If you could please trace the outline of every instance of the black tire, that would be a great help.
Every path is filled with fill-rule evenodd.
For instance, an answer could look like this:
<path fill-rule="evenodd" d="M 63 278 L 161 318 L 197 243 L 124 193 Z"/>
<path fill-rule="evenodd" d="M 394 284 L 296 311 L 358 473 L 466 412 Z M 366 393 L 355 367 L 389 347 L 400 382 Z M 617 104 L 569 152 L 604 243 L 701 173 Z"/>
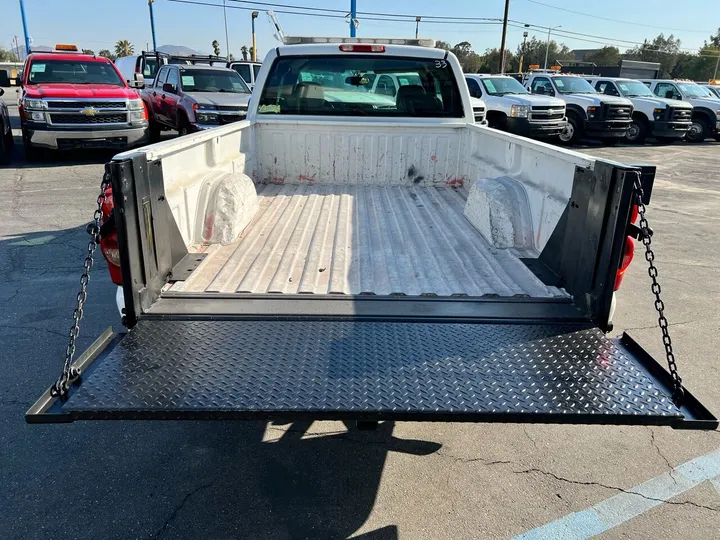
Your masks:
<path fill-rule="evenodd" d="M 161 129 L 158 123 L 151 119 L 148 130 L 149 134 L 149 142 L 154 143 L 159 142 L 161 137 Z"/>
<path fill-rule="evenodd" d="M 580 123 L 575 115 L 569 115 L 567 127 L 565 129 L 558 137 L 561 144 L 570 145 L 577 144 L 582 134 L 582 128 Z"/>
<path fill-rule="evenodd" d="M 648 136 L 649 130 L 646 121 L 640 118 L 633 118 L 625 136 L 626 142 L 633 144 L 642 144 Z"/>
<path fill-rule="evenodd" d="M 23 130 L 22 138 L 24 148 L 25 158 L 26 162 L 34 162 L 39 161 L 42 156 L 41 150 L 33 145 L 29 142 L 29 138 Z"/>
<path fill-rule="evenodd" d="M 178 137 L 182 137 L 190 133 L 190 125 L 188 119 L 183 115 L 178 115 Z"/>
<path fill-rule="evenodd" d="M 7 137 L 3 136 L 0 136 L 0 165 L 9 165 L 11 160 L 11 150 L 7 143 Z M 3 127 L 0 125 L 0 129 Z"/>
<path fill-rule="evenodd" d="M 694 143 L 701 143 L 705 141 L 709 134 L 709 126 L 707 122 L 704 118 L 692 118 L 692 124 L 690 129 L 686 135 L 686 141 Z"/>

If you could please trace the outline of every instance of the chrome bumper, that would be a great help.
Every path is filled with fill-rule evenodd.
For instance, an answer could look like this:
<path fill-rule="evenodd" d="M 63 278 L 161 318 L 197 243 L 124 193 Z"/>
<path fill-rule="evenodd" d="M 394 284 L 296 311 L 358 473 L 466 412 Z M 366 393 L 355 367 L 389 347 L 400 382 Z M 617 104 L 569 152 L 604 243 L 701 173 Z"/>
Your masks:
<path fill-rule="evenodd" d="M 143 143 L 148 140 L 148 125 L 144 126 L 101 130 L 86 130 L 46 129 L 34 130 L 28 127 L 30 145 L 52 149 L 59 149 L 58 140 L 63 139 L 77 140 L 79 147 L 85 140 L 95 147 L 129 147 Z"/>

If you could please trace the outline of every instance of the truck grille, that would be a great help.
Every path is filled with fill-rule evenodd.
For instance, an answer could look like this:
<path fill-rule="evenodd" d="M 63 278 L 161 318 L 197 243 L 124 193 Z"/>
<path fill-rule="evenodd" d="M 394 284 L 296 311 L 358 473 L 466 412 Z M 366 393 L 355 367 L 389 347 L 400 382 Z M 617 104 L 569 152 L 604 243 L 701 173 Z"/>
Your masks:
<path fill-rule="evenodd" d="M 97 109 L 118 108 L 126 109 L 126 101 L 121 101 L 48 101 L 48 108 L 71 109 L 93 108 Z"/>
<path fill-rule="evenodd" d="M 486 113 L 484 107 L 473 107 L 473 113 L 475 122 L 481 122 L 485 120 Z"/>
<path fill-rule="evenodd" d="M 612 120 L 631 120 L 633 108 L 631 106 L 621 105 L 605 105 L 605 118 Z"/>
<path fill-rule="evenodd" d="M 127 123 L 127 116 L 125 113 L 113 114 L 105 114 L 94 116 L 87 116 L 80 114 L 61 114 L 53 113 L 50 115 L 52 124 L 97 124 L 120 123 Z"/>
<path fill-rule="evenodd" d="M 674 121 L 691 121 L 692 111 L 693 110 L 685 108 L 672 108 L 671 119 Z"/>
<path fill-rule="evenodd" d="M 247 111 L 247 107 L 240 106 L 224 105 L 220 105 L 216 108 L 221 111 Z"/>
<path fill-rule="evenodd" d="M 219 123 L 225 125 L 223 124 L 228 124 L 234 122 L 244 120 L 246 117 L 246 113 L 239 113 L 237 114 L 225 114 L 219 115 Z"/>
<path fill-rule="evenodd" d="M 531 120 L 561 120 L 565 115 L 565 108 L 561 106 L 533 106 L 531 109 Z"/>

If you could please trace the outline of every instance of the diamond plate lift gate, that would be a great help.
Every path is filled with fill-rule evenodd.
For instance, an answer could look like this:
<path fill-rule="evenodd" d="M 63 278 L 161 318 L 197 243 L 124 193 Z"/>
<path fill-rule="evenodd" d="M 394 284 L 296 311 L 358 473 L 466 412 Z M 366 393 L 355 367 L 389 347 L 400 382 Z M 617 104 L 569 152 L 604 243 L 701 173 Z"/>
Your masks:
<path fill-rule="evenodd" d="M 693 429 L 716 429 L 719 421 L 686 390 L 680 407 L 673 402 L 673 381 L 667 371 L 627 335 L 615 341 L 606 335 L 612 291 L 630 216 L 632 186 L 618 166 L 597 164 L 594 171 L 578 170 L 571 203 L 539 261 L 543 272 L 563 276 L 565 286 L 576 300 L 554 299 L 538 302 L 521 299 L 344 297 L 327 298 L 219 295 L 196 296 L 164 293 L 160 290 L 187 252 L 172 247 L 174 221 L 162 228 L 170 211 L 165 206 L 160 163 L 114 164 L 113 185 L 117 210 L 126 214 L 119 228 L 128 332 L 115 334 L 110 328 L 73 364 L 81 376 L 72 382 L 66 395 L 55 397 L 49 389 L 26 414 L 26 421 L 36 423 L 102 419 L 324 419 L 370 421 L 394 420 L 659 425 Z M 133 215 L 134 201 L 145 202 L 145 217 Z"/>

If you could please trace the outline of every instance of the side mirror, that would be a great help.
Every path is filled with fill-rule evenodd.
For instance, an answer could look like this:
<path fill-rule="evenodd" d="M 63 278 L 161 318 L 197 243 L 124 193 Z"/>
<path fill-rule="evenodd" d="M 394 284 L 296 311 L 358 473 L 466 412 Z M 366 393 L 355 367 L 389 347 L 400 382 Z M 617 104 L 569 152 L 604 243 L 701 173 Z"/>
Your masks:
<path fill-rule="evenodd" d="M 176 91 L 175 87 L 173 84 L 169 83 L 164 83 L 162 89 L 163 92 L 170 93 L 175 93 Z"/>
<path fill-rule="evenodd" d="M 4 95 L 4 89 L 0 88 L 0 96 Z"/>
<path fill-rule="evenodd" d="M 539 95 L 546 95 L 547 93 L 546 88 L 543 86 L 538 86 L 533 92 Z"/>
<path fill-rule="evenodd" d="M 129 82 L 129 86 L 133 88 L 136 88 L 141 89 L 145 87 L 145 82 L 144 75 L 141 73 L 134 73 L 133 79 L 135 80 Z"/>

